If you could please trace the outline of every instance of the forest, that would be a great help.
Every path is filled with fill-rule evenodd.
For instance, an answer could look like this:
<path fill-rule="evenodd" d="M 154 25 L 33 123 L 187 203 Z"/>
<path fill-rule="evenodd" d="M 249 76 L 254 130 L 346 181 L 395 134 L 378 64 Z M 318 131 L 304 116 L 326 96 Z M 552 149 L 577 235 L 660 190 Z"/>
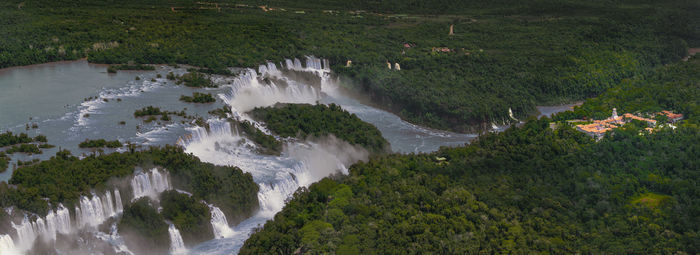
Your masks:
<path fill-rule="evenodd" d="M 320 138 L 332 135 L 353 145 L 361 145 L 369 151 L 375 153 L 381 153 L 390 151 L 389 143 L 382 136 L 381 132 L 374 126 L 359 119 L 355 114 L 351 114 L 344 110 L 339 106 L 334 104 L 328 105 L 319 104 L 315 105 L 301 104 L 277 104 L 271 107 L 253 109 L 250 113 L 252 117 L 265 123 L 268 129 L 279 136 L 286 137 L 294 137 L 303 139 L 314 138 Z"/>
<path fill-rule="evenodd" d="M 504 132 L 486 134 L 465 147 L 443 148 L 431 154 L 385 155 L 351 166 L 348 176 L 332 176 L 296 192 L 294 197 L 274 219 L 255 231 L 242 248 L 240 254 L 276 253 L 281 254 L 311 253 L 360 254 L 422 254 L 429 253 L 462 254 L 480 253 L 557 254 L 695 254 L 700 252 L 700 175 L 698 161 L 700 147 L 700 128 L 697 123 L 700 99 L 697 57 L 688 61 L 660 67 L 652 73 L 626 80 L 597 98 L 588 100 L 572 112 L 560 113 L 553 118 L 529 119 L 519 127 L 514 126 Z M 617 107 L 625 112 L 674 110 L 687 116 L 675 129 L 667 128 L 649 134 L 640 132 L 645 125 L 630 124 L 610 132 L 599 143 L 564 123 L 552 129 L 551 121 L 586 116 L 609 116 L 611 107 Z"/>
<path fill-rule="evenodd" d="M 189 64 L 211 73 L 218 73 L 228 67 L 254 67 L 267 61 L 278 62 L 283 59 L 313 55 L 329 59 L 334 72 L 348 80 L 347 87 L 367 95 L 377 104 L 411 122 L 437 128 L 464 131 L 475 131 L 485 122 L 507 122 L 510 108 L 519 119 L 535 111 L 535 105 L 560 103 L 594 97 L 623 80 L 646 72 L 658 66 L 679 60 L 686 55 L 688 47 L 700 47 L 700 2 L 680 0 L 647 1 L 641 0 L 605 1 L 542 0 L 508 1 L 353 1 L 326 0 L 313 2 L 294 0 L 267 1 L 263 9 L 257 1 L 228 2 L 174 1 L 120 1 L 118 7 L 110 6 L 111 0 L 87 1 L 14 0 L 0 3 L 0 13 L 4 18 L 0 31 L 8 39 L 0 41 L 0 67 L 23 65 L 87 57 L 89 62 L 113 64 Z M 199 72 L 189 72 L 183 83 L 199 87 L 209 84 Z M 394 63 L 400 64 L 401 70 L 393 70 Z M 349 59 L 353 65 L 345 67 Z M 387 61 L 393 66 L 387 70 Z"/>
<path fill-rule="evenodd" d="M 325 179 L 297 192 L 281 213 L 247 240 L 240 254 L 258 254 L 268 252 L 280 254 L 311 253 L 361 254 L 366 253 L 399 254 L 420 254 L 436 252 L 447 254 L 494 253 L 629 253 L 652 254 L 685 252 L 691 255 L 700 251 L 699 235 L 700 217 L 697 153 L 700 142 L 700 128 L 686 127 L 640 137 L 637 130 L 621 130 L 598 144 L 567 125 L 553 131 L 548 127 L 549 119 L 530 120 L 523 128 L 513 128 L 501 134 L 483 136 L 475 143 L 463 148 L 446 148 L 431 154 L 407 155 L 389 155 L 351 166 L 349 175 Z"/>

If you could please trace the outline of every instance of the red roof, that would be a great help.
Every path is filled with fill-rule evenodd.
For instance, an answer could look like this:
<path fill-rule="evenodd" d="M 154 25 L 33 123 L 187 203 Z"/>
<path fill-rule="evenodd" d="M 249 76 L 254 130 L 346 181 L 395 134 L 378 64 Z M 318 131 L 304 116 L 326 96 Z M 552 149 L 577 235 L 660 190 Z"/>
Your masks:
<path fill-rule="evenodd" d="M 676 114 L 672 112 L 665 110 L 660 113 L 666 116 L 671 119 L 679 119 L 683 118 L 683 115 L 681 114 Z"/>

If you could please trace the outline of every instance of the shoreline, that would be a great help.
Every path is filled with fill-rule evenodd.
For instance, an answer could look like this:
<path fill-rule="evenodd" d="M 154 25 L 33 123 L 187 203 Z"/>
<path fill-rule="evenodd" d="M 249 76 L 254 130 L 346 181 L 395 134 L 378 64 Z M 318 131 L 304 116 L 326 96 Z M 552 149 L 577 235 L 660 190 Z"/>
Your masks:
<path fill-rule="evenodd" d="M 0 70 L 0 74 L 4 73 L 5 72 L 18 69 L 31 68 L 47 66 L 62 64 L 76 63 L 80 62 L 85 61 L 89 64 L 93 64 L 86 60 L 88 59 L 86 58 L 79 58 L 81 59 L 69 60 L 65 60 L 49 62 L 33 64 L 20 66 L 13 66 L 2 68 Z M 109 65 L 107 64 L 94 64 L 95 65 Z"/>

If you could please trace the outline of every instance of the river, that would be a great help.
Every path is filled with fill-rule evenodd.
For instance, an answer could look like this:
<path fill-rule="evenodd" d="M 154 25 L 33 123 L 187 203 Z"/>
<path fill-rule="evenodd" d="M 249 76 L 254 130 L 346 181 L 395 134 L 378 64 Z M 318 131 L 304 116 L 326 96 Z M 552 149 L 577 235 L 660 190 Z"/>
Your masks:
<path fill-rule="evenodd" d="M 334 103 L 377 127 L 390 143 L 393 151 L 399 153 L 432 152 L 443 146 L 461 146 L 476 138 L 477 134 L 461 134 L 430 129 L 407 123 L 394 114 L 368 106 L 339 92 L 337 82 L 329 76 L 328 61 L 310 57 L 303 66 L 300 60 L 288 60 L 283 63 L 262 65 L 256 70 L 248 69 L 235 76 L 215 76 L 214 81 L 221 87 L 213 89 L 196 89 L 184 87 L 164 78 L 170 72 L 181 74 L 186 71 L 184 67 L 157 66 L 156 71 L 121 71 L 116 74 L 107 74 L 105 66 L 89 64 L 85 61 L 65 62 L 0 70 L 0 89 L 8 93 L 0 93 L 0 131 L 26 132 L 32 135 L 43 134 L 48 137 L 49 143 L 58 146 L 37 155 L 12 155 L 13 160 L 47 159 L 59 149 L 69 149 L 76 155 L 94 153 L 90 150 L 78 148 L 78 143 L 88 138 L 114 140 L 145 146 L 153 145 L 178 144 L 204 161 L 221 165 L 234 165 L 253 175 L 254 179 L 260 186 L 260 211 L 254 216 L 232 227 L 231 231 L 221 238 L 208 241 L 194 247 L 187 247 L 190 254 L 227 254 L 236 253 L 255 227 L 261 226 L 283 208 L 285 200 L 295 191 L 335 172 L 347 173 L 347 168 L 358 160 L 367 160 L 367 151 L 331 138 L 315 141 L 287 140 L 282 156 L 259 155 L 253 143 L 241 136 L 224 121 L 209 115 L 208 111 L 228 105 L 234 110 L 230 117 L 253 121 L 245 112 L 253 107 L 269 106 L 275 103 Z M 171 111 L 185 110 L 187 115 L 204 117 L 211 127 L 209 131 L 197 126 L 189 119 L 172 116 L 173 121 L 156 121 L 149 123 L 133 118 L 133 111 L 150 105 Z M 189 95 L 193 92 L 211 93 L 218 96 L 217 102 L 210 104 L 191 104 L 178 101 L 180 95 Z M 289 73 L 306 73 L 320 77 L 320 84 L 309 84 Z M 0 175 L 0 181 L 8 181 L 12 172 L 12 167 Z M 286 85 L 276 84 L 264 78 L 282 81 Z M 26 130 L 26 125 L 38 124 L 38 128 Z M 263 123 L 253 122 L 267 133 Z M 553 112 L 566 108 L 558 107 Z"/>

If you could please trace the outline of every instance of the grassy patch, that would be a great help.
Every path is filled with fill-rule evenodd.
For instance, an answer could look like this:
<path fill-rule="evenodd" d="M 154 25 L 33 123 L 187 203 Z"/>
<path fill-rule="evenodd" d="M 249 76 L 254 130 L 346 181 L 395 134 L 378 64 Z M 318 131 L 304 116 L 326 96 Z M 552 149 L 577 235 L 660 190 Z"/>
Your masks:
<path fill-rule="evenodd" d="M 672 196 L 658 194 L 650 192 L 648 192 L 641 195 L 637 198 L 633 200 L 632 201 L 631 203 L 635 205 L 641 205 L 649 207 L 651 209 L 656 209 L 665 202 L 672 198 L 670 197 Z"/>

